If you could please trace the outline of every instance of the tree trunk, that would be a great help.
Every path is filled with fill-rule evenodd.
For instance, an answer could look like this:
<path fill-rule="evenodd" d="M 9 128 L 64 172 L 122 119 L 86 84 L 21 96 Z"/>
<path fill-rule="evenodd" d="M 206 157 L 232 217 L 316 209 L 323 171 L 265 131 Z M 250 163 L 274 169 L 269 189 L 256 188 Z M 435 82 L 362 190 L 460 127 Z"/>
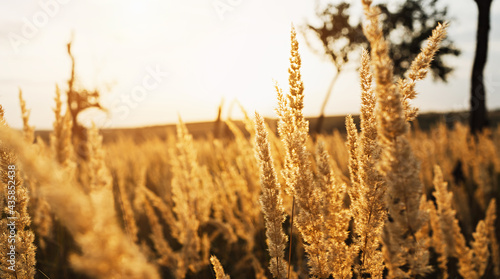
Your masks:
<path fill-rule="evenodd" d="M 470 128 L 472 133 L 481 132 L 484 127 L 488 126 L 488 122 L 486 106 L 486 94 L 483 79 L 483 73 L 487 59 L 488 43 L 490 24 L 490 9 L 492 0 L 475 0 L 478 7 L 478 23 L 476 43 L 476 49 L 471 78 L 471 88 L 470 111 Z"/>
<path fill-rule="evenodd" d="M 320 111 L 320 115 L 316 124 L 315 130 L 316 134 L 320 134 L 322 130 L 322 126 L 324 121 L 324 111 L 325 109 L 331 94 L 333 88 L 337 80 L 341 70 L 337 70 L 328 88 L 327 93 L 321 107 Z"/>

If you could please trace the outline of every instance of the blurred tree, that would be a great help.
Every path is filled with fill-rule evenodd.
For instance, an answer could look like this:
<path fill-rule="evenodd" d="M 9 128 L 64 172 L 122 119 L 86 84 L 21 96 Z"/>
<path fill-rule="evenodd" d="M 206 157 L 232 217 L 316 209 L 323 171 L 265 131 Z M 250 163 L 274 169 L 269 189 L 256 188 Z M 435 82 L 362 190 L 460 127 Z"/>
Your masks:
<path fill-rule="evenodd" d="M 413 60 L 420 51 L 421 45 L 431 34 L 437 23 L 447 21 L 447 7 L 438 7 L 438 0 L 407 0 L 378 5 L 382 14 L 383 29 L 385 36 L 391 39 L 390 54 L 394 62 L 394 73 L 396 78 L 401 78 L 409 67 Z M 351 53 L 358 53 L 362 46 L 368 49 L 369 45 L 363 34 L 361 20 L 354 24 L 350 14 L 350 3 L 342 2 L 338 4 L 329 3 L 323 8 L 318 7 L 316 13 L 321 22 L 319 25 L 306 24 L 306 40 L 311 47 L 312 43 L 308 38 L 307 34 L 314 34 L 316 38 L 320 40 L 323 48 L 315 51 L 328 57 L 333 63 L 335 67 L 335 72 L 320 111 L 320 115 L 315 129 L 317 133 L 321 132 L 322 123 L 324 118 L 324 111 L 334 85 L 345 66 L 349 61 Z M 460 51 L 454 46 L 451 40 L 445 39 L 431 66 L 431 71 L 434 79 L 446 82 L 448 75 L 454 70 L 443 61 L 443 55 L 459 55 Z"/>
<path fill-rule="evenodd" d="M 490 11 L 492 0 L 475 0 L 478 8 L 478 22 L 476 38 L 476 48 L 471 77 L 471 87 L 470 110 L 470 129 L 472 133 L 476 133 L 482 131 L 485 126 L 486 128 L 489 124 L 486 107 L 486 93 L 483 78 L 483 74 L 487 59 L 488 46 L 490 23 Z"/>
<path fill-rule="evenodd" d="M 86 151 L 87 131 L 85 127 L 78 122 L 78 115 L 86 109 L 94 107 L 102 110 L 106 110 L 100 105 L 99 100 L 100 95 L 97 90 L 89 91 L 85 89 L 79 90 L 75 90 L 75 59 L 71 51 L 72 42 L 70 41 L 67 45 L 67 50 L 72 63 L 71 76 L 68 81 L 67 102 L 72 119 L 73 124 L 72 129 L 73 144 L 77 155 L 82 159 L 86 159 Z"/>
<path fill-rule="evenodd" d="M 222 121 L 221 115 L 222 117 L 222 111 L 224 103 L 224 98 L 222 98 L 219 106 L 218 109 L 217 117 L 214 123 L 214 129 L 213 133 L 215 138 L 220 138 L 221 134 L 220 136 Z"/>

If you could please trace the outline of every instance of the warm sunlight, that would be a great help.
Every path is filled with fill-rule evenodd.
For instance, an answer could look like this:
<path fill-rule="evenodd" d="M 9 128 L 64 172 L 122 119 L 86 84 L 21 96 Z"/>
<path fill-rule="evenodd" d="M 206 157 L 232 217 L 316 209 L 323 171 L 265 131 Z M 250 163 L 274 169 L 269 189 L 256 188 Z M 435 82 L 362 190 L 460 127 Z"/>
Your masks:
<path fill-rule="evenodd" d="M 4 21 L 0 46 L 3 64 L 0 70 L 0 101 L 7 107 L 6 116 L 13 127 L 20 127 L 17 92 L 20 87 L 28 99 L 45 104 L 33 108 L 34 123 L 37 128 L 50 129 L 53 119 L 47 107 L 52 107 L 55 84 L 66 89 L 69 76 L 70 61 L 66 53 L 66 44 L 72 37 L 78 83 L 82 88 L 100 89 L 102 102 L 109 112 L 86 113 L 85 122 L 93 121 L 104 127 L 121 127 L 160 124 L 175 122 L 179 113 L 186 121 L 215 120 L 218 105 L 224 99 L 223 117 L 229 116 L 229 104 L 237 99 L 249 111 L 259 110 L 268 117 L 274 117 L 274 97 L 273 80 L 277 80 L 285 89 L 287 76 L 288 30 L 292 22 L 297 26 L 304 59 L 303 72 L 307 92 L 305 114 L 309 116 L 317 116 L 334 71 L 333 65 L 311 49 L 303 38 L 305 20 L 316 21 L 313 1 L 203 1 L 182 2 L 178 1 L 135 0 L 119 1 L 49 1 L 44 5 L 26 0 L 7 3 L 0 12 Z M 424 111 L 465 110 L 468 105 L 468 92 L 466 83 L 470 74 L 470 61 L 474 45 L 469 43 L 474 37 L 474 27 L 462 20 L 461 16 L 471 3 L 464 3 L 463 7 L 450 7 L 451 14 L 461 20 L 452 21 L 449 33 L 457 44 L 461 44 L 463 53 L 459 58 L 449 58 L 450 63 L 457 66 L 448 84 L 425 82 L 421 86 L 433 93 L 421 94 L 416 101 Z M 341 75 L 326 106 L 326 115 L 353 113 L 359 109 L 356 63 L 351 63 Z M 490 63 L 487 79 L 493 88 L 498 88 L 497 65 Z M 155 71 L 154 86 L 145 89 L 142 82 Z M 491 94 L 489 106 L 500 107 L 499 94 Z M 500 37 L 494 16 L 491 44 Z M 491 61 L 499 56 L 497 48 L 491 47 Z M 353 5 L 356 15 L 360 15 L 360 6 L 356 1 Z M 232 110 L 233 117 L 239 117 L 239 110 Z M 318 41 L 311 41 L 312 45 L 318 50 Z M 493 12 L 500 12 L 495 4 Z M 445 99 L 447 107 L 442 106 Z"/>
<path fill-rule="evenodd" d="M 117 279 L 188 279 L 192 278 L 239 279 L 295 279 L 500 278 L 500 64 L 500 5 L 494 0 L 322 0 L 314 1 L 292 0 L 168 0 L 21 0 L 0 2 L 0 279 L 78 278 Z"/>

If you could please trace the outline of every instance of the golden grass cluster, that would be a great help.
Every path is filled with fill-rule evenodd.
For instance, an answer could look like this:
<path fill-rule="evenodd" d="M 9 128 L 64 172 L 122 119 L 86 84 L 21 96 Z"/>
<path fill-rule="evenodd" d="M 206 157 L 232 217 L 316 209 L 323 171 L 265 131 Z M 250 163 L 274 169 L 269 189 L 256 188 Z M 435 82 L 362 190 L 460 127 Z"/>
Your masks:
<path fill-rule="evenodd" d="M 1 187 L 0 202 L 2 210 L 0 244 L 0 278 L 214 278 L 439 278 L 500 278 L 500 250 L 498 242 L 497 199 L 500 193 L 500 129 L 473 136 L 458 122 L 452 129 L 441 124 L 427 132 L 409 128 L 418 112 L 409 102 L 416 97 L 415 82 L 423 79 L 441 40 L 446 36 L 446 24 L 439 25 L 413 63 L 404 79 L 394 82 L 388 44 L 381 31 L 378 10 L 367 0 L 362 0 L 367 21 L 364 30 L 371 46 L 370 53 L 363 49 L 360 68 L 361 106 L 359 130 L 350 115 L 346 119 L 346 137 L 337 132 L 331 135 L 318 135 L 314 140 L 309 137 L 309 123 L 303 116 L 304 90 L 300 72 L 301 60 L 295 31 L 292 26 L 289 77 L 289 89 L 286 94 L 276 83 L 278 127 L 274 132 L 257 112 L 254 121 L 246 116 L 243 129 L 228 119 L 227 126 L 234 136 L 230 139 L 218 138 L 193 139 L 185 125 L 179 120 L 176 136 L 152 137 L 140 144 L 125 136 L 104 146 L 100 132 L 94 127 L 88 130 L 84 157 L 79 156 L 72 139 L 72 121 L 68 111 L 64 112 L 60 89 L 56 90 L 54 128 L 48 144 L 39 138 L 34 140 L 34 129 L 30 126 L 28 105 L 20 95 L 24 128 L 21 135 L 6 126 L 0 106 Z M 9 271 L 7 234 L 9 165 L 16 165 L 16 272 Z"/>

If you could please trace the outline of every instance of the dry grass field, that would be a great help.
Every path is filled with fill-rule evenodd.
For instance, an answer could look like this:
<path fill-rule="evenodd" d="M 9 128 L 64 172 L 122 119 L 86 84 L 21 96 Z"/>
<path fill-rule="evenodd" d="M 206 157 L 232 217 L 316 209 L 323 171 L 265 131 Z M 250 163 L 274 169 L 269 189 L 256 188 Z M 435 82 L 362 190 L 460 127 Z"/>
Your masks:
<path fill-rule="evenodd" d="M 216 137 L 209 133 L 202 137 L 193 137 L 191 130 L 206 131 L 206 126 L 187 126 L 180 120 L 175 131 L 113 134 L 107 142 L 96 128 L 88 129 L 85 142 L 75 142 L 70 115 L 64 108 L 61 93 L 57 92 L 54 108 L 56 119 L 47 140 L 37 137 L 29 123 L 29 99 L 25 102 L 20 95 L 24 124 L 22 133 L 9 128 L 0 109 L 1 185 L 0 203 L 2 210 L 0 244 L 0 278 L 137 278 L 472 278 L 500 278 L 500 261 L 498 207 L 496 202 L 500 196 L 500 129 L 488 130 L 473 136 L 463 124 L 440 123 L 426 130 L 410 125 L 418 114 L 410 101 L 416 97 L 415 84 L 424 77 L 441 40 L 446 36 L 446 24 L 439 25 L 409 69 L 405 79 L 394 83 L 387 41 L 383 38 L 376 9 L 363 0 L 366 19 L 365 33 L 371 44 L 370 54 L 364 50 L 360 68 L 362 108 L 357 122 L 350 116 L 345 118 L 346 134 L 335 131 L 311 137 L 309 133 L 309 124 L 302 114 L 304 91 L 300 73 L 301 61 L 295 31 L 292 27 L 288 91 L 284 92 L 277 83 L 277 122 L 267 122 L 257 113 L 249 115 L 239 125 L 227 120 L 225 136 Z"/>

